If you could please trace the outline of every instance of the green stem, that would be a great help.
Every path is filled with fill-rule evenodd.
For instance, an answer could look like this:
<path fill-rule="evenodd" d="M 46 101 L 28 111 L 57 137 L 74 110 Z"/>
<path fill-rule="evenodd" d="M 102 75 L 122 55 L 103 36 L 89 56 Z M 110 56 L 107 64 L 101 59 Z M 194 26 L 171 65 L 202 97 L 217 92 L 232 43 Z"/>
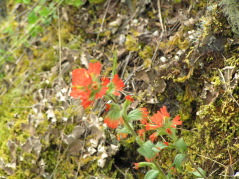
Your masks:
<path fill-rule="evenodd" d="M 205 179 L 207 179 L 207 178 L 198 168 L 193 162 L 188 154 L 187 157 L 190 162 L 200 175 Z"/>
<path fill-rule="evenodd" d="M 159 164 L 155 161 L 153 161 L 153 162 L 158 169 L 165 179 L 167 179 L 167 177 L 162 169 Z"/>
<path fill-rule="evenodd" d="M 124 123 L 128 129 L 129 129 L 131 133 L 135 138 L 136 139 L 137 135 L 130 125 L 129 124 L 125 116 L 124 114 L 123 117 L 122 116 Z M 166 178 L 164 179 L 167 179 L 167 177 L 162 169 L 159 164 L 155 161 L 153 161 L 153 162 L 157 168 L 158 170 L 164 178 L 162 179 Z M 136 141 L 141 147 L 142 145 L 142 144 L 136 140 Z"/>
<path fill-rule="evenodd" d="M 122 116 L 125 126 L 126 124 L 126 126 L 130 131 L 132 135 L 133 135 L 136 139 L 137 135 L 130 125 L 129 124 L 124 114 L 123 117 Z"/>
<path fill-rule="evenodd" d="M 135 141 L 139 144 L 137 145 L 142 146 L 142 142 L 141 142 L 136 139 L 137 137 L 137 135 L 134 130 L 130 125 L 128 122 L 127 117 L 127 113 L 125 109 L 123 116 L 122 117 L 122 118 L 124 122 L 124 124 L 125 124 L 127 128 L 131 133 L 135 139 Z M 158 170 L 161 174 L 163 177 L 163 179 L 167 179 L 167 177 L 162 169 L 159 164 L 155 161 L 153 161 L 154 165 L 156 166 Z M 110 96 L 108 96 L 110 99 L 116 103 L 118 102 L 113 98 Z"/>

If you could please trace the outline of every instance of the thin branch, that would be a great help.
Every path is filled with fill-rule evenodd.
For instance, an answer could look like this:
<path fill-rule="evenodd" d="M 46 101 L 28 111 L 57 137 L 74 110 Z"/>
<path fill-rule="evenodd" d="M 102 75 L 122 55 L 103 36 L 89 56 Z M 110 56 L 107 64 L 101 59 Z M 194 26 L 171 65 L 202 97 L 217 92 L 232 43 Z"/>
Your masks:
<path fill-rule="evenodd" d="M 187 157 L 189 161 L 197 171 L 201 176 L 202 177 L 205 179 L 207 179 L 207 177 L 200 171 L 198 167 L 194 164 L 189 155 L 187 155 Z"/>
<path fill-rule="evenodd" d="M 158 9 L 158 15 L 161 27 L 163 33 L 166 32 L 166 29 L 163 23 L 162 17 L 161 6 L 160 0 L 157 1 Z"/>
<path fill-rule="evenodd" d="M 62 65 L 61 67 L 62 59 L 62 49 L 61 34 L 61 20 L 59 6 L 58 8 L 58 12 L 57 10 L 58 14 L 58 18 L 59 16 L 58 21 L 58 44 L 59 48 L 58 46 L 59 52 L 59 75 L 62 76 Z"/>
<path fill-rule="evenodd" d="M 226 165 L 223 164 L 215 160 L 205 156 L 198 154 L 196 154 L 196 155 L 210 160 L 226 168 Z"/>
<path fill-rule="evenodd" d="M 129 60 L 131 57 L 132 52 L 130 51 L 128 56 L 126 57 L 126 61 L 121 75 L 121 77 L 122 79 L 125 72 L 126 68 L 128 64 Z"/>
<path fill-rule="evenodd" d="M 102 31 L 103 31 L 103 27 L 105 20 L 109 7 L 111 0 L 108 0 L 108 3 L 103 17 L 100 28 L 99 32 L 97 33 L 96 44 L 97 44 L 99 40 L 99 36 Z M 96 47 L 95 45 L 94 52 Z"/>

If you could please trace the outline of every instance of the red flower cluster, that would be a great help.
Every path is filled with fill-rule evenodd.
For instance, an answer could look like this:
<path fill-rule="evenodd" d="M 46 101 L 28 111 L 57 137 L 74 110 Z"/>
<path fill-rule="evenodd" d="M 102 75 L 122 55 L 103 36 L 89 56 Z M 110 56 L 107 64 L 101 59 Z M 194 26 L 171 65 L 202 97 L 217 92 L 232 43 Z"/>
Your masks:
<path fill-rule="evenodd" d="M 182 125 L 182 121 L 180 121 L 180 118 L 181 117 L 177 116 L 169 123 L 171 125 L 166 125 L 169 121 L 170 114 L 168 112 L 166 106 L 163 106 L 157 113 L 152 116 L 153 117 L 147 117 L 148 113 L 146 108 L 141 108 L 141 109 L 143 116 L 140 122 L 146 126 L 146 131 L 149 130 L 156 130 L 160 128 L 165 127 L 165 132 L 169 134 L 170 136 L 172 133 L 172 128 L 176 128 L 177 125 Z M 158 132 L 154 132 L 154 133 L 150 135 L 149 139 L 153 142 L 157 139 L 158 136 Z M 140 137 L 144 136 L 143 135 L 142 132 L 144 131 L 138 131 Z M 148 119 L 149 118 L 149 122 Z"/>
<path fill-rule="evenodd" d="M 73 70 L 72 75 L 72 89 L 70 95 L 74 98 L 80 98 L 82 101 L 82 106 L 85 108 L 89 107 L 95 101 L 93 100 L 101 98 L 108 92 L 119 96 L 121 94 L 118 92 L 123 90 L 124 84 L 122 80 L 116 74 L 114 77 L 111 82 L 109 78 L 103 77 L 100 80 L 101 65 L 98 61 L 97 63 L 90 63 L 88 69 L 82 68 Z M 113 89 L 110 89 L 110 84 Z"/>
<path fill-rule="evenodd" d="M 159 128 L 163 126 L 165 118 L 168 117 L 170 117 L 170 115 L 167 111 L 167 109 L 164 105 L 160 110 L 161 111 L 157 111 L 156 115 L 155 113 L 151 118 L 150 117 L 151 123 L 147 123 L 146 126 L 146 130 L 151 130 Z"/>
<path fill-rule="evenodd" d="M 101 69 L 101 64 L 99 63 L 90 63 L 89 66 L 88 70 L 83 68 L 79 69 L 75 69 L 72 73 L 72 90 L 70 94 L 70 96 L 74 97 L 75 98 L 80 98 L 82 101 L 82 106 L 86 108 L 92 104 L 94 100 L 102 97 L 106 92 L 108 88 L 107 85 L 109 84 L 110 80 L 105 78 L 102 78 L 100 82 L 99 78 Z"/>

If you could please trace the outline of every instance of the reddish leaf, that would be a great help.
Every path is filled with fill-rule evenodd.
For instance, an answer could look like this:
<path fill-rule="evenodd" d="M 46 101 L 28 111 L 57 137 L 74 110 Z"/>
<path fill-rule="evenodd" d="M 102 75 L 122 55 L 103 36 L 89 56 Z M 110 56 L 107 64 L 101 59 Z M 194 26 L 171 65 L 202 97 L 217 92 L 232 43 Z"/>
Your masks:
<path fill-rule="evenodd" d="M 123 123 L 122 122 L 122 118 L 114 118 L 106 117 L 104 121 L 104 123 L 106 123 L 108 127 L 112 128 L 113 129 L 117 128 L 119 124 Z"/>

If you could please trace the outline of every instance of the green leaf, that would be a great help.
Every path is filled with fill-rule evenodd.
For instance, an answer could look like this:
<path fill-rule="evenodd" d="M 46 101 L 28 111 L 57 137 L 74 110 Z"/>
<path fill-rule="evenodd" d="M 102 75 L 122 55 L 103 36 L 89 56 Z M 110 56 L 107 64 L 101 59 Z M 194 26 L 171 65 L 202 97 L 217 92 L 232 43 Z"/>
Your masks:
<path fill-rule="evenodd" d="M 128 115 L 128 119 L 131 120 L 140 120 L 142 117 L 142 113 L 139 109 L 135 109 L 135 110 L 130 111 Z"/>
<path fill-rule="evenodd" d="M 206 176 L 206 173 L 203 169 L 199 167 L 198 170 L 205 176 L 203 176 L 197 171 L 191 173 L 197 177 L 204 178 L 202 177 Z"/>
<path fill-rule="evenodd" d="M 176 148 L 176 150 L 177 148 L 180 153 L 185 153 L 187 150 L 187 146 L 183 139 L 184 138 L 180 138 L 177 142 L 174 143 L 174 145 Z"/>
<path fill-rule="evenodd" d="M 168 146 L 162 142 L 158 142 L 155 146 L 156 147 L 151 148 L 156 152 L 158 152 L 165 148 L 166 148 L 170 147 Z"/>
<path fill-rule="evenodd" d="M 143 167 L 147 166 L 151 168 L 152 169 L 157 169 L 157 168 L 154 163 L 148 162 L 140 162 L 138 163 L 139 167 Z"/>
<path fill-rule="evenodd" d="M 32 37 L 34 37 L 39 33 L 43 31 L 43 28 L 41 26 L 37 25 L 35 26 L 34 27 L 30 29 L 29 34 L 31 34 Z"/>
<path fill-rule="evenodd" d="M 121 133 L 130 134 L 132 133 L 125 127 L 121 128 L 123 129 L 117 129 L 117 133 Z"/>
<path fill-rule="evenodd" d="M 131 101 L 127 100 L 125 100 L 122 106 L 123 110 L 127 111 L 127 109 L 131 103 Z"/>
<path fill-rule="evenodd" d="M 136 138 L 136 141 L 140 146 L 143 145 L 143 141 L 138 135 Z"/>
<path fill-rule="evenodd" d="M 51 12 L 49 8 L 47 7 L 43 7 L 39 12 L 39 13 L 41 16 L 46 18 L 47 16 L 51 14 Z"/>
<path fill-rule="evenodd" d="M 181 170 L 181 165 L 187 154 L 177 154 L 174 159 L 174 163 L 177 169 Z"/>
<path fill-rule="evenodd" d="M 157 170 L 151 170 L 147 172 L 144 178 L 145 179 L 154 179 L 158 177 L 159 173 L 159 171 Z"/>
<path fill-rule="evenodd" d="M 113 60 L 112 74 L 112 79 L 116 73 L 117 65 L 117 53 L 115 50 Z"/>
<path fill-rule="evenodd" d="M 146 158 L 146 159 L 151 160 L 156 156 L 157 152 L 152 149 L 152 148 L 156 147 L 155 146 L 152 142 L 148 140 L 148 141 L 143 144 L 137 151 Z"/>
<path fill-rule="evenodd" d="M 112 109 L 108 112 L 107 116 L 113 119 L 118 119 L 122 117 L 122 111 L 118 108 L 113 108 L 115 107 L 111 108 Z"/>
<path fill-rule="evenodd" d="M 30 24 L 34 24 L 39 18 L 36 14 L 36 13 L 32 11 L 32 12 L 29 13 L 28 18 L 28 23 Z"/>

